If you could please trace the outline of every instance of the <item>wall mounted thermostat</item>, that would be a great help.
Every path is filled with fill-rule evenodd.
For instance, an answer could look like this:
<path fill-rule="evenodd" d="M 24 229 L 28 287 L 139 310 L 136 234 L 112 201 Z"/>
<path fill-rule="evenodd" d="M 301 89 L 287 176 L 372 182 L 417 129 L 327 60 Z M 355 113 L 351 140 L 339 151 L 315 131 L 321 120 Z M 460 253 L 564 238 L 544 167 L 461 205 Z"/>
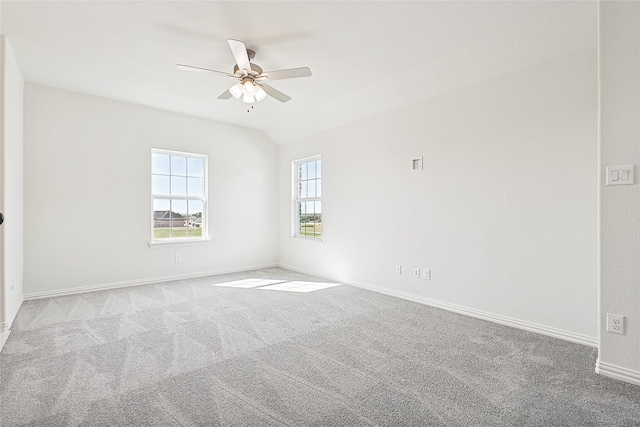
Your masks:
<path fill-rule="evenodd" d="M 423 169 L 423 157 L 416 157 L 411 160 L 411 170 L 414 171 L 418 171 Z"/>

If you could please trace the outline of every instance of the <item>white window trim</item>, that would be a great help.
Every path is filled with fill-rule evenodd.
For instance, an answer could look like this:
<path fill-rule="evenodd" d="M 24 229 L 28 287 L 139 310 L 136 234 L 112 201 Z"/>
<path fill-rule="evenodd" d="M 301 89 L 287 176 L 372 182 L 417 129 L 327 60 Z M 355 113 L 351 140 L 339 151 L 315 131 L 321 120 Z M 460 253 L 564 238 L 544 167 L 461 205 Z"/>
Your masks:
<path fill-rule="evenodd" d="M 150 155 L 150 163 L 151 169 L 150 178 L 150 192 L 151 196 L 150 207 L 150 240 L 148 243 L 149 248 L 156 247 L 160 247 L 166 245 L 189 245 L 206 243 L 209 239 L 208 212 L 208 156 L 203 154 L 162 149 L 152 148 Z M 153 154 L 161 154 L 181 156 L 195 158 L 200 158 L 204 160 L 204 174 L 203 192 L 204 196 L 194 196 L 182 195 L 178 196 L 168 195 L 157 195 L 153 194 Z M 199 238 L 181 238 L 159 239 L 154 239 L 154 231 L 153 227 L 154 221 L 154 210 L 153 203 L 155 199 L 166 199 L 168 198 L 187 200 L 201 200 L 203 203 L 203 210 L 202 221 L 203 235 Z"/>
<path fill-rule="evenodd" d="M 299 164 L 319 160 L 321 160 L 321 154 L 295 160 L 291 163 L 291 193 L 292 201 L 291 205 L 292 213 L 291 230 L 290 237 L 292 238 L 309 241 L 321 243 L 323 238 L 321 237 L 311 237 L 298 234 L 300 218 L 297 206 L 298 200 L 297 196 L 298 178 L 297 170 L 298 171 Z M 305 198 L 304 201 L 322 201 L 322 197 L 314 197 L 312 198 Z M 322 235 L 324 236 L 324 222 L 323 225 L 323 231 Z"/>

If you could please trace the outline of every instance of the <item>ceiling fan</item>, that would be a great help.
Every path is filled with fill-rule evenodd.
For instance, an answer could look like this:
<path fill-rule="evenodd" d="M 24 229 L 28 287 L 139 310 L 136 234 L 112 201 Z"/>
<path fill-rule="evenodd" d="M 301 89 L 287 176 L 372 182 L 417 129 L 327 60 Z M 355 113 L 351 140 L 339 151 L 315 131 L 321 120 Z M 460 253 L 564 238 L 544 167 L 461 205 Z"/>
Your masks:
<path fill-rule="evenodd" d="M 181 70 L 218 74 L 227 76 L 240 81 L 232 86 L 218 97 L 218 99 L 228 99 L 232 97 L 238 99 L 242 97 L 243 102 L 250 104 L 260 101 L 268 95 L 282 102 L 287 102 L 292 98 L 265 83 L 265 82 L 275 80 L 311 76 L 311 71 L 308 67 L 304 67 L 264 72 L 261 67 L 249 61 L 255 57 L 255 53 L 252 49 L 247 49 L 244 43 L 237 40 L 227 39 L 236 63 L 233 73 L 225 72 L 181 64 L 177 64 L 177 68 Z"/>

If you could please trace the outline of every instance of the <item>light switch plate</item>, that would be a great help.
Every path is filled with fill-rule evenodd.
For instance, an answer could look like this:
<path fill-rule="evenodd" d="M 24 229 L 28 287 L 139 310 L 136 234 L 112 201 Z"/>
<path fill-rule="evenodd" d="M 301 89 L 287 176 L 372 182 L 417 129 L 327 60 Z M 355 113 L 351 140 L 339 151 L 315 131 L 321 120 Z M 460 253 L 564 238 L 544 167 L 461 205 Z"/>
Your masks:
<path fill-rule="evenodd" d="M 631 185 L 635 183 L 634 177 L 635 173 L 635 169 L 634 165 L 626 165 L 622 166 L 614 166 L 606 168 L 606 186 L 621 185 Z"/>

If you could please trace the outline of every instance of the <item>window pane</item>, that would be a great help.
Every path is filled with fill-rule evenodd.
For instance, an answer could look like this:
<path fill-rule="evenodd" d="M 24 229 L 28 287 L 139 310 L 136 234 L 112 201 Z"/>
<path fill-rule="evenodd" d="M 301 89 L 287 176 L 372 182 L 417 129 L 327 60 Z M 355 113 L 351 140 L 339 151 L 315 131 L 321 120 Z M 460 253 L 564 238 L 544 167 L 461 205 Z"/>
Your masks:
<path fill-rule="evenodd" d="M 314 237 L 321 237 L 322 235 L 322 220 L 321 207 L 321 203 L 322 202 L 318 201 L 314 203 L 314 209 L 315 213 L 314 218 Z"/>
<path fill-rule="evenodd" d="M 307 162 L 308 168 L 308 179 L 315 179 L 316 177 L 316 162 L 309 162 L 308 164 Z"/>
<path fill-rule="evenodd" d="M 184 177 L 179 177 L 171 176 L 171 194 L 174 195 L 186 195 L 186 178 Z"/>
<path fill-rule="evenodd" d="M 307 165 L 308 164 L 304 163 L 300 165 L 300 179 L 302 180 L 306 180 L 307 178 Z"/>
<path fill-rule="evenodd" d="M 312 215 L 315 213 L 314 208 L 314 202 L 305 202 L 306 206 L 306 211 L 307 215 Z"/>
<path fill-rule="evenodd" d="M 190 222 L 186 228 L 186 237 L 191 238 L 201 238 L 202 236 L 202 228 L 199 226 L 194 225 L 194 223 Z"/>
<path fill-rule="evenodd" d="M 152 190 L 153 194 L 158 195 L 170 195 L 170 177 L 162 175 L 152 175 Z"/>
<path fill-rule="evenodd" d="M 203 195 L 204 193 L 204 182 L 203 178 L 193 178 L 189 177 L 188 179 L 187 177 L 188 191 L 188 195 Z"/>
<path fill-rule="evenodd" d="M 298 213 L 299 211 L 298 220 L 297 233 L 298 235 L 302 235 L 303 229 L 303 220 L 305 212 L 304 213 L 304 208 L 305 204 L 300 202 L 298 204 Z"/>
<path fill-rule="evenodd" d="M 308 197 L 316 197 L 316 190 L 315 183 L 316 185 L 316 180 L 311 180 L 307 182 L 308 188 Z"/>
<path fill-rule="evenodd" d="M 170 237 L 170 199 L 153 199 L 153 239 L 165 239 Z"/>
<path fill-rule="evenodd" d="M 203 215 L 203 202 L 199 200 L 188 200 L 188 217 L 189 219 L 187 225 L 187 237 L 202 237 Z"/>
<path fill-rule="evenodd" d="M 156 239 L 166 239 L 170 238 L 170 228 L 166 227 L 157 227 L 159 228 L 154 227 L 153 234 L 153 238 Z"/>
<path fill-rule="evenodd" d="M 153 153 L 152 158 L 152 173 L 157 174 L 170 174 L 169 163 L 169 155 Z"/>
<path fill-rule="evenodd" d="M 316 161 L 316 176 L 317 178 L 321 178 L 321 160 L 317 160 L 319 161 Z"/>
<path fill-rule="evenodd" d="M 186 157 L 178 156 L 171 156 L 171 175 L 175 175 L 186 176 Z"/>
<path fill-rule="evenodd" d="M 187 200 L 172 200 L 171 203 L 172 208 L 171 211 L 171 215 L 172 219 L 171 224 L 172 229 L 171 232 L 171 238 L 186 238 L 187 205 Z"/>
<path fill-rule="evenodd" d="M 195 177 L 204 177 L 204 173 L 203 160 L 195 158 L 187 158 L 187 168 L 188 176 Z"/>
<path fill-rule="evenodd" d="M 308 181 L 302 181 L 300 185 L 301 194 L 300 195 L 301 198 L 305 198 L 308 197 L 308 193 L 307 189 L 308 187 L 307 185 Z"/>
<path fill-rule="evenodd" d="M 160 211 L 169 211 L 170 209 L 170 200 L 168 199 L 154 199 L 153 201 L 154 215 L 155 218 L 155 212 Z"/>
<path fill-rule="evenodd" d="M 311 202 L 302 202 L 303 207 L 302 208 L 303 212 L 300 216 L 300 236 L 313 236 L 313 223 L 309 221 L 312 215 L 313 203 Z"/>
<path fill-rule="evenodd" d="M 321 191 L 321 179 L 318 179 L 316 182 L 316 197 L 320 197 L 322 196 Z"/>
<path fill-rule="evenodd" d="M 203 202 L 200 200 L 189 200 L 188 203 L 188 209 L 189 215 L 191 215 L 201 219 L 203 214 Z"/>
<path fill-rule="evenodd" d="M 171 202 L 172 210 L 172 218 L 185 218 L 187 214 L 187 201 L 185 200 L 172 200 Z"/>
<path fill-rule="evenodd" d="M 309 237 L 318 237 L 321 233 L 321 216 L 319 215 L 320 205 L 315 205 L 320 202 L 301 202 L 301 208 L 299 230 L 299 235 Z"/>
<path fill-rule="evenodd" d="M 182 239 L 187 237 L 187 227 L 182 224 L 178 224 L 177 220 L 173 226 L 171 230 L 171 237 L 174 238 Z M 184 220 L 181 221 L 184 222 Z"/>

